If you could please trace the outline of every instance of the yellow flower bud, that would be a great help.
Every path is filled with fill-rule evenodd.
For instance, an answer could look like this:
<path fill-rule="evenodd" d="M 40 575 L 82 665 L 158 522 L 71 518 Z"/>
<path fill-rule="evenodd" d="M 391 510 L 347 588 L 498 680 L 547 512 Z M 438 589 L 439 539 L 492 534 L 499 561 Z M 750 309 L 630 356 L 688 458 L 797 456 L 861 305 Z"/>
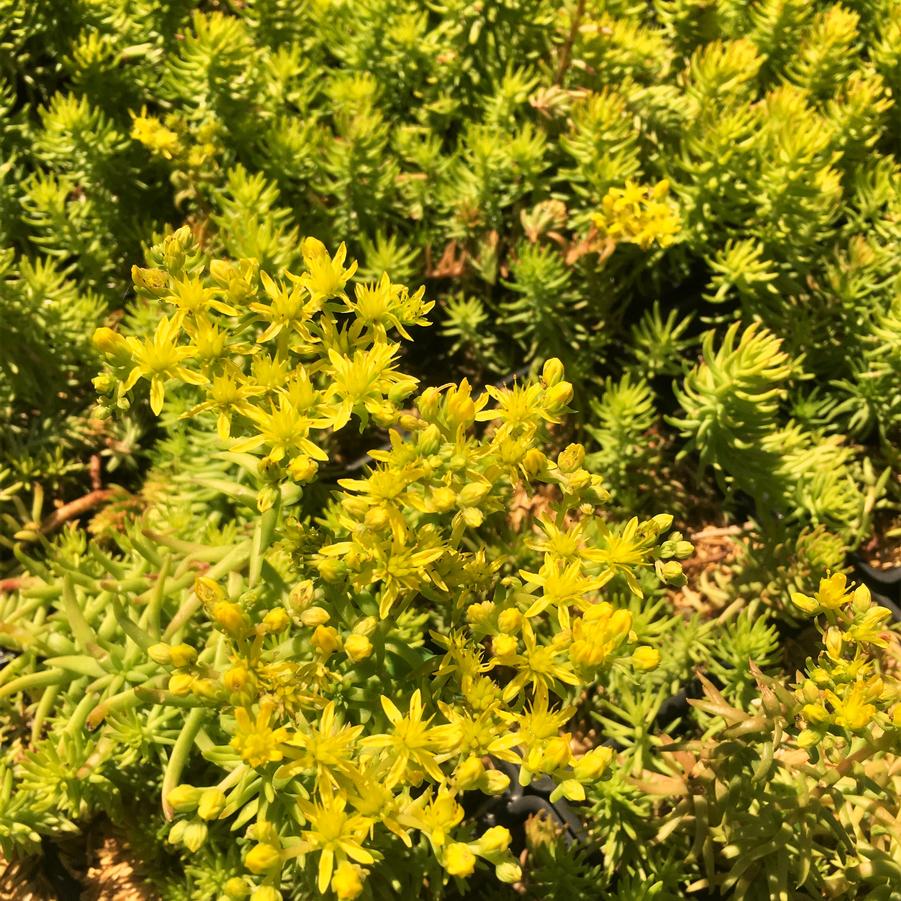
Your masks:
<path fill-rule="evenodd" d="M 678 587 L 686 582 L 682 566 L 677 560 L 670 560 L 665 562 L 657 561 L 658 565 L 657 571 L 659 578 L 666 583 Z"/>
<path fill-rule="evenodd" d="M 660 651 L 649 646 L 639 646 L 633 653 L 631 658 L 633 666 L 644 671 L 649 671 L 654 669 L 659 665 L 660 659 Z"/>
<path fill-rule="evenodd" d="M 469 757 L 458 766 L 455 773 L 456 786 L 459 791 L 468 791 L 476 788 L 479 784 L 486 771 L 483 762 L 477 757 Z"/>
<path fill-rule="evenodd" d="M 418 450 L 425 456 L 430 456 L 438 451 L 441 444 L 441 432 L 437 425 L 431 423 L 419 433 L 418 440 Z"/>
<path fill-rule="evenodd" d="M 182 643 L 171 647 L 170 654 L 171 664 L 177 668 L 182 668 L 190 666 L 196 661 L 197 655 L 197 651 L 188 644 Z"/>
<path fill-rule="evenodd" d="M 573 394 L 573 390 L 572 386 L 569 382 L 563 381 L 549 388 L 546 394 L 546 400 L 549 408 L 553 413 L 562 410 L 572 398 Z"/>
<path fill-rule="evenodd" d="M 360 875 L 362 870 L 348 861 L 342 861 L 337 867 L 331 881 L 331 887 L 339 901 L 351 901 L 356 898 L 362 893 L 364 886 Z"/>
<path fill-rule="evenodd" d="M 287 468 L 288 474 L 295 482 L 302 483 L 312 480 L 315 476 L 318 470 L 318 463 L 307 455 L 301 455 L 292 459 Z"/>
<path fill-rule="evenodd" d="M 670 514 L 659 514 L 654 516 L 651 520 L 656 530 L 657 534 L 662 534 L 669 530 L 673 522 L 673 516 Z"/>
<path fill-rule="evenodd" d="M 466 844 L 459 842 L 453 842 L 446 848 L 444 866 L 450 875 L 464 878 L 470 876 L 475 869 L 476 857 Z"/>
<path fill-rule="evenodd" d="M 495 604 L 489 600 L 468 605 L 466 613 L 467 620 L 471 625 L 478 626 L 484 626 L 491 618 L 495 608 Z"/>
<path fill-rule="evenodd" d="M 225 672 L 222 677 L 222 682 L 225 688 L 231 692 L 240 692 L 248 685 L 251 679 L 251 674 L 247 667 L 240 663 L 235 665 Z"/>
<path fill-rule="evenodd" d="M 130 351 L 124 337 L 108 327 L 101 327 L 96 329 L 92 337 L 92 343 L 99 352 L 106 355 L 115 355 L 120 354 L 124 356 L 130 355 Z"/>
<path fill-rule="evenodd" d="M 154 268 L 142 268 L 135 265 L 131 270 L 132 281 L 136 288 L 141 289 L 158 297 L 164 296 L 169 291 L 169 278 L 166 272 L 162 270 Z"/>
<path fill-rule="evenodd" d="M 802 714 L 807 721 L 812 724 L 817 725 L 823 724 L 829 722 L 831 718 L 829 714 L 823 705 L 819 703 L 810 703 L 804 705 L 801 710 Z"/>
<path fill-rule="evenodd" d="M 217 602 L 225 600 L 225 594 L 222 588 L 213 580 L 207 577 L 198 577 L 195 581 L 194 592 L 204 605 L 211 607 Z"/>
<path fill-rule="evenodd" d="M 815 614 L 819 608 L 819 605 L 815 599 L 803 594 L 799 592 L 792 592 L 790 595 L 792 601 L 799 609 L 808 614 Z"/>
<path fill-rule="evenodd" d="M 509 787 L 510 779 L 507 775 L 498 770 L 486 770 L 482 779 L 479 787 L 482 792 L 489 795 L 498 795 L 505 791 Z"/>
<path fill-rule="evenodd" d="M 564 375 L 564 367 L 561 361 L 557 358 L 550 358 L 545 363 L 542 370 L 542 380 L 546 386 L 551 387 L 561 382 Z"/>
<path fill-rule="evenodd" d="M 369 637 L 376 629 L 379 621 L 373 616 L 368 616 L 359 621 L 353 628 L 353 633 L 363 635 Z"/>
<path fill-rule="evenodd" d="M 475 482 L 466 485 L 462 488 L 457 496 L 457 502 L 460 507 L 472 507 L 476 506 L 487 497 L 491 490 L 491 486 L 483 482 Z"/>
<path fill-rule="evenodd" d="M 583 464 L 585 456 L 585 450 L 583 445 L 579 444 L 571 444 L 558 455 L 557 462 L 558 467 L 564 474 L 571 474 L 576 472 Z"/>
<path fill-rule="evenodd" d="M 523 617 L 521 612 L 515 608 L 508 608 L 500 613 L 498 617 L 498 627 L 501 632 L 505 634 L 512 634 L 518 632 L 521 626 Z"/>
<path fill-rule="evenodd" d="M 227 803 L 226 795 L 222 790 L 214 787 L 204 790 L 201 795 L 198 806 L 198 815 L 205 820 L 209 820 L 218 818 Z"/>
<path fill-rule="evenodd" d="M 208 829 L 207 824 L 199 820 L 193 820 L 187 824 L 182 836 L 182 842 L 189 851 L 195 852 L 201 848 L 207 839 L 208 833 Z"/>
<path fill-rule="evenodd" d="M 871 607 L 871 594 L 869 588 L 864 584 L 860 584 L 854 591 L 852 595 L 852 603 L 855 610 L 859 613 L 864 613 Z"/>
<path fill-rule="evenodd" d="M 174 695 L 180 697 L 187 697 L 192 691 L 196 680 L 194 676 L 188 673 L 174 673 L 170 678 L 168 684 L 169 691 Z"/>
<path fill-rule="evenodd" d="M 802 686 L 802 693 L 805 700 L 810 703 L 815 703 L 819 701 L 820 693 L 816 684 L 810 679 L 806 679 Z"/>
<path fill-rule="evenodd" d="M 270 885 L 261 885 L 254 888 L 249 901 L 282 901 L 283 897 L 282 893 L 277 889 Z"/>
<path fill-rule="evenodd" d="M 288 606 L 294 613 L 298 614 L 304 610 L 312 604 L 315 589 L 312 580 L 306 579 L 294 586 L 288 596 Z"/>
<path fill-rule="evenodd" d="M 837 661 L 841 660 L 843 641 L 843 635 L 840 629 L 835 626 L 831 626 L 826 632 L 824 642 L 827 654 L 833 661 Z"/>
<path fill-rule="evenodd" d="M 484 521 L 484 514 L 476 508 L 470 507 L 462 509 L 461 514 L 466 525 L 471 528 L 478 528 Z"/>
<path fill-rule="evenodd" d="M 432 491 L 431 496 L 432 505 L 437 512 L 445 512 L 455 508 L 457 503 L 457 496 L 453 489 L 447 486 L 440 486 Z"/>
<path fill-rule="evenodd" d="M 283 631 L 290 623 L 290 618 L 287 612 L 284 608 L 274 608 L 266 613 L 261 622 L 262 629 L 266 633 L 277 633 Z"/>
<path fill-rule="evenodd" d="M 326 624 L 331 618 L 329 612 L 322 607 L 314 606 L 303 611 L 299 617 L 303 625 L 311 628 Z"/>
<path fill-rule="evenodd" d="M 522 870 L 520 865 L 510 858 L 502 861 L 496 865 L 495 870 L 496 878 L 501 882 L 507 884 L 514 884 L 518 882 L 522 879 Z"/>
<path fill-rule="evenodd" d="M 175 812 L 182 813 L 192 812 L 197 806 L 202 794 L 202 789 L 186 784 L 180 784 L 169 791 L 166 795 L 166 802 Z"/>
<path fill-rule="evenodd" d="M 170 646 L 166 643 L 157 643 L 150 646 L 147 650 L 148 656 L 156 663 L 166 666 L 171 665 L 172 659 Z"/>
<path fill-rule="evenodd" d="M 536 448 L 531 448 L 524 456 L 521 465 L 526 475 L 532 477 L 537 476 L 545 470 L 547 465 L 547 458 L 543 452 Z"/>
<path fill-rule="evenodd" d="M 333 557 L 324 557 L 316 561 L 316 565 L 321 577 L 324 581 L 332 583 L 337 582 L 343 577 L 346 570 L 343 561 Z"/>
<path fill-rule="evenodd" d="M 254 846 L 245 857 L 245 866 L 251 872 L 258 875 L 264 874 L 278 867 L 281 863 L 281 854 L 278 848 L 266 843 L 262 843 Z"/>
<path fill-rule="evenodd" d="M 209 265 L 209 270 L 211 278 L 221 286 L 227 286 L 234 278 L 238 278 L 240 274 L 237 269 L 230 261 L 218 259 L 213 259 Z"/>
<path fill-rule="evenodd" d="M 429 420 L 433 419 L 437 411 L 440 400 L 440 393 L 435 387 L 429 387 L 424 390 L 418 399 L 417 404 L 420 414 L 423 419 Z"/>
<path fill-rule="evenodd" d="M 248 837 L 255 839 L 257 842 L 270 845 L 277 846 L 279 842 L 278 834 L 278 830 L 272 822 L 265 820 L 258 821 L 248 829 Z"/>
<path fill-rule="evenodd" d="M 609 630 L 615 634 L 626 634 L 631 630 L 632 624 L 632 615 L 630 611 L 623 609 L 618 609 L 613 612 L 609 622 Z"/>
<path fill-rule="evenodd" d="M 341 645 L 341 640 L 338 632 L 334 627 L 322 625 L 316 627 L 311 640 L 312 645 L 322 654 L 327 657 L 336 651 Z"/>
<path fill-rule="evenodd" d="M 512 840 L 511 834 L 507 828 L 502 826 L 495 826 L 488 829 L 479 837 L 475 843 L 479 854 L 483 855 L 487 857 L 505 853 L 508 849 Z"/>
<path fill-rule="evenodd" d="M 249 621 L 238 604 L 228 601 L 218 601 L 212 606 L 211 614 L 213 621 L 220 629 L 231 637 L 236 638 L 241 637 L 246 634 L 250 626 Z"/>
<path fill-rule="evenodd" d="M 373 651 L 373 647 L 369 638 L 361 634 L 353 633 L 347 637 L 344 643 L 344 651 L 353 663 L 357 663 L 369 657 Z"/>
<path fill-rule="evenodd" d="M 595 781 L 608 769 L 614 755 L 613 749 L 605 746 L 601 746 L 591 750 L 574 763 L 573 767 L 576 778 L 582 781 Z"/>
<path fill-rule="evenodd" d="M 518 641 L 517 637 L 513 635 L 502 634 L 493 638 L 492 643 L 492 647 L 494 654 L 498 657 L 505 657 L 515 653 L 517 649 Z"/>
<path fill-rule="evenodd" d="M 226 881 L 222 889 L 225 896 L 231 901 L 241 901 L 249 895 L 250 889 L 242 877 L 232 877 Z"/>

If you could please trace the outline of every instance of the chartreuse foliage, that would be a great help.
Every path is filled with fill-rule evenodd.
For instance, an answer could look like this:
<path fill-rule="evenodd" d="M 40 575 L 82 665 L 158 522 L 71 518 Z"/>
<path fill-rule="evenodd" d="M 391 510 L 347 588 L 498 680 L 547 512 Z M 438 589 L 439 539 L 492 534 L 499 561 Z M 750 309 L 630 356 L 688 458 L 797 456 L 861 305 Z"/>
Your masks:
<path fill-rule="evenodd" d="M 210 4 L 104 0 L 6 2 L 2 8 L 0 234 L 6 250 L 0 325 L 12 331 L 14 348 L 0 370 L 0 402 L 20 438 L 5 450 L 14 485 L 60 469 L 37 449 L 44 441 L 34 397 L 68 412 L 79 408 L 94 364 L 82 327 L 122 301 L 125 267 L 164 225 L 183 218 L 215 255 L 256 259 L 270 269 L 296 265 L 300 236 L 313 233 L 333 247 L 345 240 L 368 276 L 424 281 L 438 301 L 445 349 L 485 382 L 554 355 L 564 360 L 583 414 L 600 398 L 604 378 L 674 376 L 686 408 L 673 410 L 668 378 L 652 383 L 660 412 L 674 415 L 684 440 L 657 419 L 669 450 L 696 449 L 739 503 L 749 493 L 761 517 L 771 507 L 809 528 L 823 523 L 854 547 L 868 531 L 868 511 L 888 487 L 880 481 L 899 436 L 899 193 L 897 97 L 901 88 L 901 25 L 896 4 L 885 0 L 838 3 L 789 0 L 627 3 L 616 0 L 506 0 L 502 3 L 320 0 Z M 696 420 L 699 392 L 729 391 L 765 356 L 774 394 L 746 399 L 745 417 L 728 425 L 730 438 Z M 692 373 L 692 346 L 704 332 L 706 360 L 745 347 L 723 372 Z M 54 349 L 52 365 L 32 365 L 47 345 Z M 624 510 L 637 492 L 623 485 Z M 93 437 L 110 446 L 122 435 Z"/>
<path fill-rule="evenodd" d="M 458 892 L 501 898 L 518 871 L 505 834 L 467 817 L 474 793 L 503 789 L 487 757 L 518 760 L 525 781 L 548 774 L 580 810 L 603 855 L 574 850 L 533 822 L 520 887 L 534 896 L 684 897 L 693 888 L 742 897 L 888 897 L 897 878 L 896 637 L 861 596 L 839 591 L 848 552 L 897 525 L 901 384 L 900 15 L 890 0 L 653 1 L 251 0 L 240 3 L 0 0 L 0 639 L 17 654 L 1 671 L 0 848 L 5 856 L 35 852 L 41 840 L 111 819 L 150 865 L 164 898 L 289 894 L 400 897 Z M 664 586 L 681 587 L 688 546 L 660 510 L 692 526 L 722 525 L 730 549 L 681 598 L 702 612 L 676 616 Z M 696 667 L 712 679 L 702 706 L 673 719 L 666 698 L 691 685 Z M 809 612 L 824 618 L 824 653 L 781 641 Z M 61 525 L 91 510 L 89 530 Z M 134 807 L 161 812 L 136 823 Z"/>

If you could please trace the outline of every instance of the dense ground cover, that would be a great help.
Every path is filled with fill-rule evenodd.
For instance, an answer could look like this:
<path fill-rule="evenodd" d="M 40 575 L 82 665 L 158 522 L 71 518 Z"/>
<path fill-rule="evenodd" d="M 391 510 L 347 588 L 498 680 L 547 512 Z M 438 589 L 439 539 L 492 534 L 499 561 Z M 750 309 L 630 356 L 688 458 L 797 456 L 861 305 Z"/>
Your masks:
<path fill-rule="evenodd" d="M 793 0 L 614 2 L 122 2 L 0 3 L 0 643 L 6 650 L 0 677 L 0 847 L 13 885 L 42 870 L 85 881 L 98 856 L 130 862 L 129 890 L 169 898 L 386 897 L 890 897 L 900 875 L 898 638 L 890 582 L 898 562 L 898 440 L 901 433 L 901 14 L 890 0 L 834 4 Z"/>

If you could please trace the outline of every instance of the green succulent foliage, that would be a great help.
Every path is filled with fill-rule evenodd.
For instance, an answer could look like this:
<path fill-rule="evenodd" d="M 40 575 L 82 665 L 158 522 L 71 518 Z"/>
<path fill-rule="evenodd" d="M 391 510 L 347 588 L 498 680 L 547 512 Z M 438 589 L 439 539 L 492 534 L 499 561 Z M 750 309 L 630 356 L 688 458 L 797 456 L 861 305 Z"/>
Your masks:
<path fill-rule="evenodd" d="M 842 473 L 855 465 L 825 439 L 850 434 L 877 471 L 898 435 L 899 190 L 897 97 L 901 88 L 901 23 L 894 3 L 688 2 L 632 3 L 522 0 L 493 3 L 338 2 L 267 0 L 211 8 L 192 2 L 76 2 L 60 14 L 53 4 L 37 0 L 4 15 L 0 195 L 0 230 L 14 254 L 5 270 L 14 285 L 39 275 L 54 297 L 67 297 L 65 322 L 43 314 L 18 326 L 23 354 L 48 343 L 67 352 L 41 373 L 53 395 L 89 381 L 94 362 L 69 337 L 121 304 L 126 263 L 166 224 L 186 218 L 212 250 L 279 268 L 293 262 L 303 233 L 348 242 L 371 276 L 434 280 L 449 303 L 443 353 L 461 354 L 488 379 L 501 346 L 504 371 L 556 354 L 574 376 L 583 412 L 597 378 L 683 376 L 698 320 L 715 325 L 712 348 L 728 345 L 731 324 L 761 322 L 793 362 L 791 394 L 806 430 L 798 437 L 785 414 L 760 409 L 767 435 L 738 433 L 718 466 L 727 482 L 748 471 L 754 498 L 781 497 L 784 510 L 864 528 L 852 487 L 797 474 L 833 462 Z M 607 192 L 631 179 L 647 185 L 668 179 L 681 227 L 670 247 L 594 240 L 591 223 Z M 758 471 L 768 458 L 755 439 L 779 447 L 786 427 L 793 448 L 789 474 L 766 486 Z M 28 415 L 34 373 L 4 375 L 18 415 Z M 673 412 L 667 386 L 654 382 L 660 410 L 691 420 L 693 405 Z M 14 320 L 20 299 L 0 299 L 0 323 Z"/>
<path fill-rule="evenodd" d="M 766 672 L 803 666 L 797 651 L 778 647 L 776 624 L 798 622 L 785 599 L 846 566 L 846 553 L 868 538 L 875 510 L 897 510 L 901 401 L 901 8 L 888 0 L 704 0 L 501 0 L 487 4 L 465 0 L 248 0 L 244 3 L 0 0 L 0 576 L 26 580 L 14 594 L 0 588 L 3 643 L 17 654 L 0 669 L 0 854 L 36 853 L 43 837 L 68 834 L 101 815 L 117 820 L 165 898 L 216 898 L 238 866 L 232 841 L 213 824 L 195 855 L 165 845 L 162 817 L 134 823 L 128 811 L 158 807 L 160 769 L 182 727 L 170 703 L 133 705 L 132 685 L 163 692 L 160 674 L 148 665 L 134 626 L 158 629 L 185 604 L 188 554 L 235 582 L 261 572 L 263 596 L 289 563 L 279 548 L 254 558 L 255 492 L 239 461 L 210 457 L 209 434 L 179 423 L 186 401 L 154 429 L 138 405 L 117 427 L 92 421 L 93 328 L 124 318 L 132 334 L 151 335 L 159 313 L 125 293 L 130 263 L 171 226 L 187 222 L 205 251 L 281 270 L 298 264 L 303 235 L 346 241 L 365 278 L 423 283 L 439 303 L 441 334 L 409 351 L 411 367 L 431 385 L 444 382 L 452 361 L 480 384 L 556 355 L 565 362 L 590 448 L 587 466 L 604 477 L 618 515 L 664 506 L 692 522 L 710 513 L 740 523 L 728 561 L 700 578 L 700 591 L 720 617 L 668 615 L 666 595 L 620 596 L 641 639 L 667 649 L 660 666 L 639 683 L 614 672 L 615 704 L 603 696 L 584 702 L 595 728 L 619 745 L 624 768 L 591 788 L 583 812 L 603 863 L 548 837 L 536 843 L 524 880 L 527 897 L 680 898 L 694 881 L 735 897 L 889 897 L 898 866 L 848 832 L 882 775 L 869 773 L 850 802 L 831 789 L 798 804 L 798 773 L 763 766 L 777 743 L 777 715 L 760 728 L 752 661 Z M 610 191 L 665 182 L 678 229 L 670 242 L 630 240 L 596 221 Z M 88 461 L 93 455 L 136 490 L 113 490 L 85 529 L 47 525 L 52 505 L 92 491 Z M 705 775 L 674 801 L 641 781 L 645 772 L 678 772 L 666 749 L 686 731 L 706 736 Z M 699 668 L 716 680 L 721 703 L 660 726 L 660 708 Z M 421 884 L 427 861 L 396 847 L 395 880 L 370 883 L 374 896 L 439 896 Z M 76 654 L 90 646 L 114 661 L 114 677 L 99 689 L 107 715 L 88 731 L 86 692 L 102 676 Z M 312 513 L 336 518 L 324 488 L 297 501 L 300 537 Z M 145 612 L 124 611 L 109 579 L 142 596 Z M 405 623 L 410 646 L 423 647 L 422 621 Z M 18 699 L 26 688 L 36 699 L 28 721 Z M 540 567 L 540 555 L 522 551 L 522 566 Z"/>

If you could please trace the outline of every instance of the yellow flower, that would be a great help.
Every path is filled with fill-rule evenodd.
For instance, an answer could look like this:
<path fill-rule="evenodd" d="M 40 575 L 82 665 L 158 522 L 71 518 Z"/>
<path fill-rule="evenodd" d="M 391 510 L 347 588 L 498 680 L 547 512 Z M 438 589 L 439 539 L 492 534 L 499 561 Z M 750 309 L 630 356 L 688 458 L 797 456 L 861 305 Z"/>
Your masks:
<path fill-rule="evenodd" d="M 873 697 L 872 689 L 869 684 L 858 682 L 845 689 L 843 697 L 839 697 L 832 691 L 826 691 L 825 696 L 835 711 L 834 718 L 837 725 L 843 726 L 849 730 L 855 732 L 862 731 L 873 720 L 877 713 L 877 708 L 868 701 Z"/>
<path fill-rule="evenodd" d="M 840 572 L 820 580 L 819 588 L 813 598 L 797 592 L 791 594 L 792 601 L 801 609 L 808 614 L 814 614 L 824 611 L 834 611 L 840 607 L 851 598 L 846 596 L 847 576 Z"/>
<path fill-rule="evenodd" d="M 590 607 L 583 616 L 574 621 L 572 632 L 573 641 L 570 647 L 570 656 L 575 664 L 588 668 L 593 668 L 605 665 L 628 639 L 632 626 L 632 616 L 628 611 L 614 608 L 608 602 L 604 601 Z M 642 653 L 637 659 L 645 663 L 651 663 L 651 659 Z"/>
<path fill-rule="evenodd" d="M 296 409 L 286 396 L 282 395 L 279 399 L 278 407 L 271 406 L 269 413 L 254 406 L 245 411 L 258 430 L 257 434 L 232 445 L 231 450 L 237 453 L 253 450 L 261 446 L 268 447 L 268 456 L 275 462 L 303 454 L 320 461 L 328 461 L 328 455 L 308 438 L 310 427 L 324 424 L 311 419 L 305 414 Z"/>
<path fill-rule="evenodd" d="M 294 733 L 283 748 L 284 756 L 291 761 L 280 768 L 277 775 L 282 778 L 298 770 L 314 771 L 321 791 L 325 786 L 348 784 L 358 775 L 354 759 L 354 751 L 358 736 L 363 730 L 363 726 L 350 726 L 343 724 L 337 716 L 334 701 L 329 701 L 323 711 L 317 726 L 309 725 Z"/>
<path fill-rule="evenodd" d="M 331 626 L 320 625 L 316 627 L 311 638 L 311 643 L 315 649 L 324 656 L 327 657 L 336 651 L 341 645 L 341 640 L 337 629 Z"/>
<path fill-rule="evenodd" d="M 432 718 L 423 719 L 423 708 L 421 694 L 418 688 L 411 697 L 408 713 L 405 717 L 389 698 L 381 696 L 381 707 L 393 728 L 391 734 L 369 736 L 361 741 L 364 747 L 375 749 L 386 749 L 390 768 L 385 780 L 389 787 L 399 783 L 411 762 L 438 782 L 443 782 L 445 777 L 439 765 L 435 752 L 439 746 L 440 733 L 428 727 Z"/>
<path fill-rule="evenodd" d="M 245 708 L 236 708 L 235 715 L 237 730 L 230 743 L 233 748 L 239 752 L 243 760 L 253 767 L 261 767 L 267 763 L 281 760 L 283 756 L 281 745 L 288 740 L 289 731 L 285 726 L 273 729 L 270 726 L 275 704 L 269 699 L 265 697 L 260 703 L 257 717 L 253 721 Z"/>
<path fill-rule="evenodd" d="M 583 573 L 581 561 L 576 560 L 568 564 L 563 560 L 551 554 L 546 554 L 544 562 L 537 574 L 521 570 L 519 575 L 530 585 L 542 589 L 542 595 L 534 601 L 525 612 L 525 617 L 535 617 L 550 606 L 554 607 L 561 629 L 569 628 L 569 607 L 574 606 L 584 610 L 590 603 L 585 595 L 604 585 L 608 578 L 589 578 Z"/>
<path fill-rule="evenodd" d="M 439 701 L 439 707 L 449 723 L 434 728 L 433 733 L 440 749 L 474 759 L 490 755 L 509 762 L 516 762 L 519 758 L 511 749 L 518 743 L 518 736 L 501 725 L 494 709 L 489 709 L 475 715 L 466 710 Z"/>
<path fill-rule="evenodd" d="M 602 211 L 593 217 L 593 222 L 601 233 L 615 240 L 637 244 L 645 251 L 655 242 L 661 247 L 670 246 L 680 231 L 681 225 L 679 216 L 666 200 L 669 190 L 669 183 L 664 180 L 649 188 L 628 180 L 623 188 L 610 188 L 602 200 Z"/>
<path fill-rule="evenodd" d="M 405 328 L 405 324 L 426 325 L 424 317 L 434 306 L 434 302 L 423 302 L 424 288 L 421 288 L 411 296 L 405 287 L 392 284 L 386 272 L 377 283 L 359 284 L 355 287 L 355 301 L 345 300 L 345 304 L 348 311 L 356 314 L 358 321 L 372 329 L 375 336 L 384 339 L 388 327 L 393 328 L 407 340 L 413 340 Z"/>
<path fill-rule="evenodd" d="M 322 804 L 313 804 L 300 800 L 298 806 L 311 827 L 302 833 L 305 848 L 320 851 L 317 886 L 320 893 L 325 893 L 331 880 L 336 858 L 339 865 L 348 859 L 366 865 L 374 862 L 374 857 L 362 844 L 374 820 L 357 814 L 345 813 L 346 800 L 339 795 L 324 800 Z"/>
<path fill-rule="evenodd" d="M 436 854 L 440 854 L 446 845 L 451 830 L 461 822 L 465 813 L 452 791 L 442 785 L 433 795 L 431 787 L 412 802 L 399 818 L 401 824 L 417 829 L 426 836 Z"/>
<path fill-rule="evenodd" d="M 168 317 L 162 316 L 152 338 L 143 340 L 130 336 L 125 339 L 130 350 L 134 366 L 120 389 L 123 393 L 129 391 L 142 376 L 150 381 L 150 405 L 153 412 L 158 415 L 163 407 L 166 381 L 175 378 L 190 384 L 201 385 L 207 381 L 204 377 L 185 368 L 182 363 L 193 356 L 194 352 L 190 346 L 179 345 L 180 326 L 176 320 L 169 321 Z"/>
<path fill-rule="evenodd" d="M 146 115 L 146 108 L 142 108 L 141 115 L 132 114 L 132 122 L 131 137 L 150 149 L 167 159 L 172 159 L 180 150 L 180 142 L 175 132 L 164 126 L 158 117 Z"/>
<path fill-rule="evenodd" d="M 260 279 L 269 300 L 268 304 L 257 302 L 249 304 L 249 308 L 265 321 L 269 323 L 264 332 L 256 340 L 261 344 L 274 338 L 287 328 L 297 332 L 309 339 L 309 335 L 303 330 L 303 325 L 312 315 L 314 311 L 306 296 L 297 286 L 287 287 L 276 282 L 266 273 L 261 270 Z"/>
<path fill-rule="evenodd" d="M 343 268 L 347 251 L 344 243 L 340 244 L 334 256 L 330 257 L 324 244 L 313 237 L 307 237 L 302 244 L 302 254 L 308 271 L 299 277 L 298 281 L 307 289 L 315 300 L 325 299 L 343 294 L 347 281 L 356 273 L 357 263 L 352 261 L 347 268 Z"/>
<path fill-rule="evenodd" d="M 570 669 L 557 659 L 563 654 L 564 633 L 545 645 L 539 643 L 528 620 L 524 620 L 522 627 L 522 635 L 525 646 L 524 653 L 511 655 L 498 660 L 504 665 L 516 668 L 518 672 L 504 689 L 502 697 L 506 701 L 510 701 L 528 684 L 548 689 L 554 686 L 556 679 L 568 685 L 579 685 L 579 680 Z"/>
<path fill-rule="evenodd" d="M 191 314 L 198 316 L 204 314 L 209 310 L 214 310 L 228 316 L 234 316 L 239 315 L 239 311 L 222 301 L 217 299 L 215 290 L 204 285 L 201 279 L 194 277 L 183 280 L 173 279 L 170 288 L 171 293 L 163 299 L 179 308 L 176 317 L 180 323 L 186 315 Z"/>

